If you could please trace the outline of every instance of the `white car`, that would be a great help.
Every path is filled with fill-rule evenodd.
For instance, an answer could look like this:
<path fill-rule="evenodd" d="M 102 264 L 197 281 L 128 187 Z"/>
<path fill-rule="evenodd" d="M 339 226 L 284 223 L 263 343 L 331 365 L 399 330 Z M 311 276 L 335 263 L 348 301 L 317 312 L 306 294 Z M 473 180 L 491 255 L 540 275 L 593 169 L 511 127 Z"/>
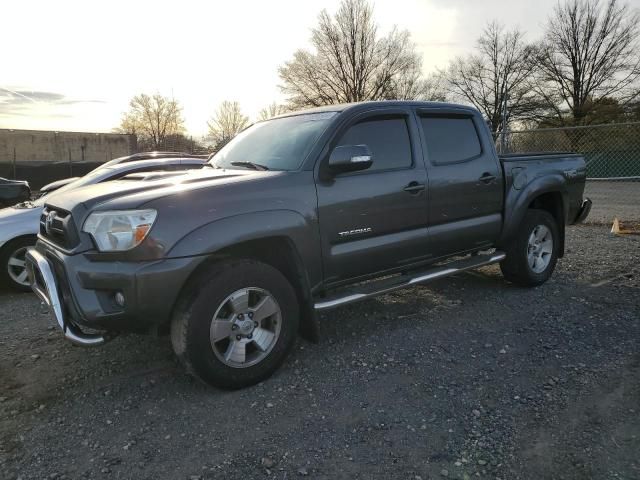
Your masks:
<path fill-rule="evenodd" d="M 22 291 L 30 291 L 25 264 L 25 255 L 28 248 L 35 245 L 39 228 L 40 217 L 46 200 L 50 197 L 46 195 L 41 197 L 34 201 L 27 201 L 8 208 L 0 209 L 0 282 Z M 152 178 L 151 172 L 180 172 L 186 170 L 202 168 L 206 162 L 206 158 L 180 157 L 130 161 L 121 164 L 108 162 L 85 175 L 55 190 L 51 195 L 88 185 L 114 180 L 133 174 L 147 174 L 143 179 L 147 176 Z"/>

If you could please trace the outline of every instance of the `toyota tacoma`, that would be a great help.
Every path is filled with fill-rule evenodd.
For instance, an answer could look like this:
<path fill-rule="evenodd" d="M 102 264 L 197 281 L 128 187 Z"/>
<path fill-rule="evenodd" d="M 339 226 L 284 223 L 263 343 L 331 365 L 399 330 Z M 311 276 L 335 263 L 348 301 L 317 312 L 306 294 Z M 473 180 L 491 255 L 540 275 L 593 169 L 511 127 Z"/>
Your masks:
<path fill-rule="evenodd" d="M 48 198 L 40 222 L 39 240 L 26 256 L 33 290 L 49 305 L 65 337 L 78 345 L 97 346 L 123 332 L 169 332 L 174 351 L 190 373 L 209 384 L 226 388 L 237 388 L 257 383 L 272 374 L 284 360 L 299 333 L 313 340 L 318 338 L 317 313 L 476 267 L 498 263 L 507 281 L 532 288 L 548 280 L 565 249 L 565 225 L 582 221 L 589 213 L 591 202 L 583 198 L 586 170 L 584 158 L 571 153 L 497 155 L 491 134 L 479 112 L 473 108 L 443 103 L 385 101 L 329 106 L 285 115 L 251 125 L 212 157 L 205 168 L 176 177 L 142 182 L 129 179 L 79 188 Z"/>

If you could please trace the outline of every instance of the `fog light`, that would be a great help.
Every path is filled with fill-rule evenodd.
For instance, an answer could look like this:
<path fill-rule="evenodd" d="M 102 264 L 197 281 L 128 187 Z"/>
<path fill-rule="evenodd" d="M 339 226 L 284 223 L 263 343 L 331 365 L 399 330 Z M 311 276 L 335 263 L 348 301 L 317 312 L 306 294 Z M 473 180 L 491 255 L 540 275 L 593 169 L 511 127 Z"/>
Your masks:
<path fill-rule="evenodd" d="M 122 292 L 117 292 L 114 297 L 114 299 L 117 305 L 121 307 L 124 307 L 125 303 L 125 298 Z"/>

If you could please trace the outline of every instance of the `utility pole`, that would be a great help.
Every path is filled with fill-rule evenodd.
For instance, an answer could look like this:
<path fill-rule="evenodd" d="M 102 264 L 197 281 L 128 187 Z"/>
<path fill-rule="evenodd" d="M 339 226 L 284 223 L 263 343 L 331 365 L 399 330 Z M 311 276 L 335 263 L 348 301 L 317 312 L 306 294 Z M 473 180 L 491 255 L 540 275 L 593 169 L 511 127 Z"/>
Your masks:
<path fill-rule="evenodd" d="M 507 100 L 509 99 L 509 95 L 505 92 L 502 98 L 503 99 L 502 110 L 502 131 L 500 137 L 500 153 L 505 153 L 507 146 Z M 506 85 L 505 88 L 506 91 Z"/>

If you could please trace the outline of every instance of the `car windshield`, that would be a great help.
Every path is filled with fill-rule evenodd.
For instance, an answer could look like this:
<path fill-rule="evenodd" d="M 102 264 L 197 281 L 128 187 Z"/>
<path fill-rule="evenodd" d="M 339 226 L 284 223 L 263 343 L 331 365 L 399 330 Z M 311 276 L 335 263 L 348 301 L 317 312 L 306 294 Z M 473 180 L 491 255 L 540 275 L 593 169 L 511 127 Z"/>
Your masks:
<path fill-rule="evenodd" d="M 256 123 L 239 134 L 211 158 L 210 165 L 216 168 L 247 168 L 277 170 L 294 170 L 298 168 L 330 121 L 338 113 L 334 112 L 321 112 L 315 113 L 296 115 Z"/>

